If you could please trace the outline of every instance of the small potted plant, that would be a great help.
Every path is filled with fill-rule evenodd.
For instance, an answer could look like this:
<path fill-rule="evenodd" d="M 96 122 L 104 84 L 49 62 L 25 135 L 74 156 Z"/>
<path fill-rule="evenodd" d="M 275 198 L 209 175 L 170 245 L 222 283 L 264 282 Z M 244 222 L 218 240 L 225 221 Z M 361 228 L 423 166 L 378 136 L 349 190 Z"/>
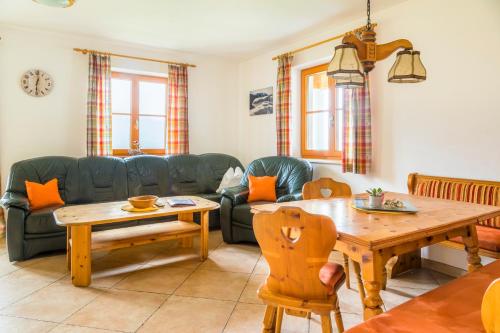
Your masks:
<path fill-rule="evenodd" d="M 369 195 L 368 204 L 369 207 L 374 208 L 378 208 L 382 206 L 384 198 L 384 193 L 382 189 L 380 188 L 373 188 L 366 191 Z"/>

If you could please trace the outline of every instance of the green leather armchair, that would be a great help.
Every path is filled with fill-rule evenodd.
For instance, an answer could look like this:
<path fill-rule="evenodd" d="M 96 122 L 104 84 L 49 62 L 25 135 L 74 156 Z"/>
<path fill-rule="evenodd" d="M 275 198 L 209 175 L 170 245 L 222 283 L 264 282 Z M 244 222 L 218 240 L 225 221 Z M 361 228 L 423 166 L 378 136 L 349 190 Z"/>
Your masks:
<path fill-rule="evenodd" d="M 224 241 L 228 243 L 245 242 L 256 242 L 252 225 L 253 215 L 251 212 L 251 205 L 266 203 L 260 202 L 248 203 L 248 174 L 256 176 L 277 176 L 276 192 L 277 196 L 277 202 L 281 202 L 301 200 L 302 186 L 307 182 L 312 180 L 312 165 L 307 161 L 290 157 L 273 156 L 254 160 L 248 167 L 239 186 L 225 189 L 222 196 L 220 214 L 220 223 Z"/>

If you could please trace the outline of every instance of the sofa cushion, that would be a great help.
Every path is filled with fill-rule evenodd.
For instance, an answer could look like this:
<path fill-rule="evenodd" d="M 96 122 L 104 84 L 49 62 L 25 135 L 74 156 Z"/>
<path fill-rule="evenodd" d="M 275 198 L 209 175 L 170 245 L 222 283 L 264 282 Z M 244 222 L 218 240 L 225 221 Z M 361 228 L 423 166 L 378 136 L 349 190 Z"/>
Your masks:
<path fill-rule="evenodd" d="M 71 178 L 75 176 L 70 174 L 70 170 L 77 165 L 77 159 L 68 157 L 50 156 L 30 159 L 17 162 L 12 165 L 6 188 L 7 192 L 21 193 L 26 196 L 26 192 L 25 181 L 35 182 L 43 184 L 57 177 L 58 183 L 58 187 L 60 195 L 63 201 L 67 201 L 67 194 L 71 187 L 75 182 Z"/>
<path fill-rule="evenodd" d="M 28 214 L 25 223 L 25 232 L 28 234 L 43 234 L 59 232 L 67 230 L 66 228 L 56 224 L 53 213 L 56 208 L 44 208 L 39 210 L 33 211 Z"/>
<path fill-rule="evenodd" d="M 198 156 L 194 155 L 176 155 L 167 157 L 168 167 L 170 180 L 169 184 L 169 195 L 192 195 L 205 192 L 204 190 L 203 177 L 200 171 L 200 160 Z"/>
<path fill-rule="evenodd" d="M 476 227 L 478 238 L 479 248 L 495 252 L 500 252 L 500 229 L 493 228 L 477 225 Z M 462 237 L 455 237 L 450 241 L 463 244 Z"/>
<path fill-rule="evenodd" d="M 217 153 L 208 153 L 206 154 L 199 155 L 199 159 L 201 164 L 200 166 L 203 170 L 202 175 L 203 173 L 204 181 L 203 180 L 204 187 L 203 192 L 207 193 L 211 193 L 216 192 L 221 182 L 223 177 L 226 172 L 230 167 L 234 168 L 239 167 L 242 171 L 244 168 L 240 161 L 234 157 L 229 155 Z"/>
<path fill-rule="evenodd" d="M 79 204 L 101 202 L 126 200 L 128 196 L 127 181 L 127 175 L 125 163 L 122 158 L 110 157 L 87 157 L 78 159 L 78 165 L 70 170 L 71 179 L 74 179 L 73 174 L 77 173 L 78 185 L 71 187 L 72 191 L 68 191 L 68 199 L 67 203 Z"/>
<path fill-rule="evenodd" d="M 147 155 L 140 155 L 125 159 L 125 162 L 127 170 L 129 196 L 149 195 L 156 195 L 160 197 L 167 196 L 168 194 L 169 182 L 169 172 L 167 159 L 163 157 Z"/>

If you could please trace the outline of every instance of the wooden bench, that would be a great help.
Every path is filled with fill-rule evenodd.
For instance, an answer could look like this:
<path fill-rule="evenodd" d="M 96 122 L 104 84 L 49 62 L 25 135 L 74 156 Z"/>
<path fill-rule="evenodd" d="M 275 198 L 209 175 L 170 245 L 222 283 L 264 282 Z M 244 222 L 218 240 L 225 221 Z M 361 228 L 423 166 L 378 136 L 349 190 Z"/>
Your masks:
<path fill-rule="evenodd" d="M 429 197 L 469 202 L 489 205 L 500 206 L 500 182 L 496 181 L 490 181 L 467 179 L 423 175 L 416 173 L 411 173 L 408 177 L 408 189 L 410 194 Z M 485 256 L 500 259 L 500 217 L 479 221 L 476 228 L 478 233 L 479 247 L 479 254 Z M 465 249 L 460 237 L 439 244 L 457 249 Z"/>
<path fill-rule="evenodd" d="M 484 295 L 489 285 L 500 276 L 500 260 L 481 268 L 475 272 L 466 275 L 398 306 L 387 312 L 383 313 L 368 320 L 363 323 L 348 330 L 344 333 L 406 333 L 410 332 L 421 333 L 485 333 L 481 318 L 481 306 Z"/>

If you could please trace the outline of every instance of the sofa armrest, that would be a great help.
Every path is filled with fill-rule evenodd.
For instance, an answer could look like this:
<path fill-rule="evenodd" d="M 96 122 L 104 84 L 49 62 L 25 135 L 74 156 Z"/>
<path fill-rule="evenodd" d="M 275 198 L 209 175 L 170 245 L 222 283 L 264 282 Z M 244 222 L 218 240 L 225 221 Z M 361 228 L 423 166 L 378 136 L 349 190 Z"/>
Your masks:
<path fill-rule="evenodd" d="M 297 201 L 302 200 L 302 194 L 301 192 L 297 192 L 295 193 L 284 195 L 282 196 L 277 199 L 277 202 L 282 202 Z"/>
<path fill-rule="evenodd" d="M 227 198 L 231 200 L 233 206 L 245 203 L 247 200 L 249 191 L 247 187 L 245 186 L 240 185 L 238 186 L 232 187 L 224 189 L 222 193 L 222 196 Z"/>
<path fill-rule="evenodd" d="M 6 236 L 9 259 L 11 262 L 14 261 L 24 260 L 24 245 L 25 225 L 26 211 L 12 206 L 7 209 L 5 218 L 6 226 Z"/>
<path fill-rule="evenodd" d="M 13 192 L 6 192 L 0 201 L 0 205 L 7 209 L 12 208 L 17 208 L 25 211 L 29 211 L 30 209 L 28 198 L 24 195 L 19 193 Z"/>

